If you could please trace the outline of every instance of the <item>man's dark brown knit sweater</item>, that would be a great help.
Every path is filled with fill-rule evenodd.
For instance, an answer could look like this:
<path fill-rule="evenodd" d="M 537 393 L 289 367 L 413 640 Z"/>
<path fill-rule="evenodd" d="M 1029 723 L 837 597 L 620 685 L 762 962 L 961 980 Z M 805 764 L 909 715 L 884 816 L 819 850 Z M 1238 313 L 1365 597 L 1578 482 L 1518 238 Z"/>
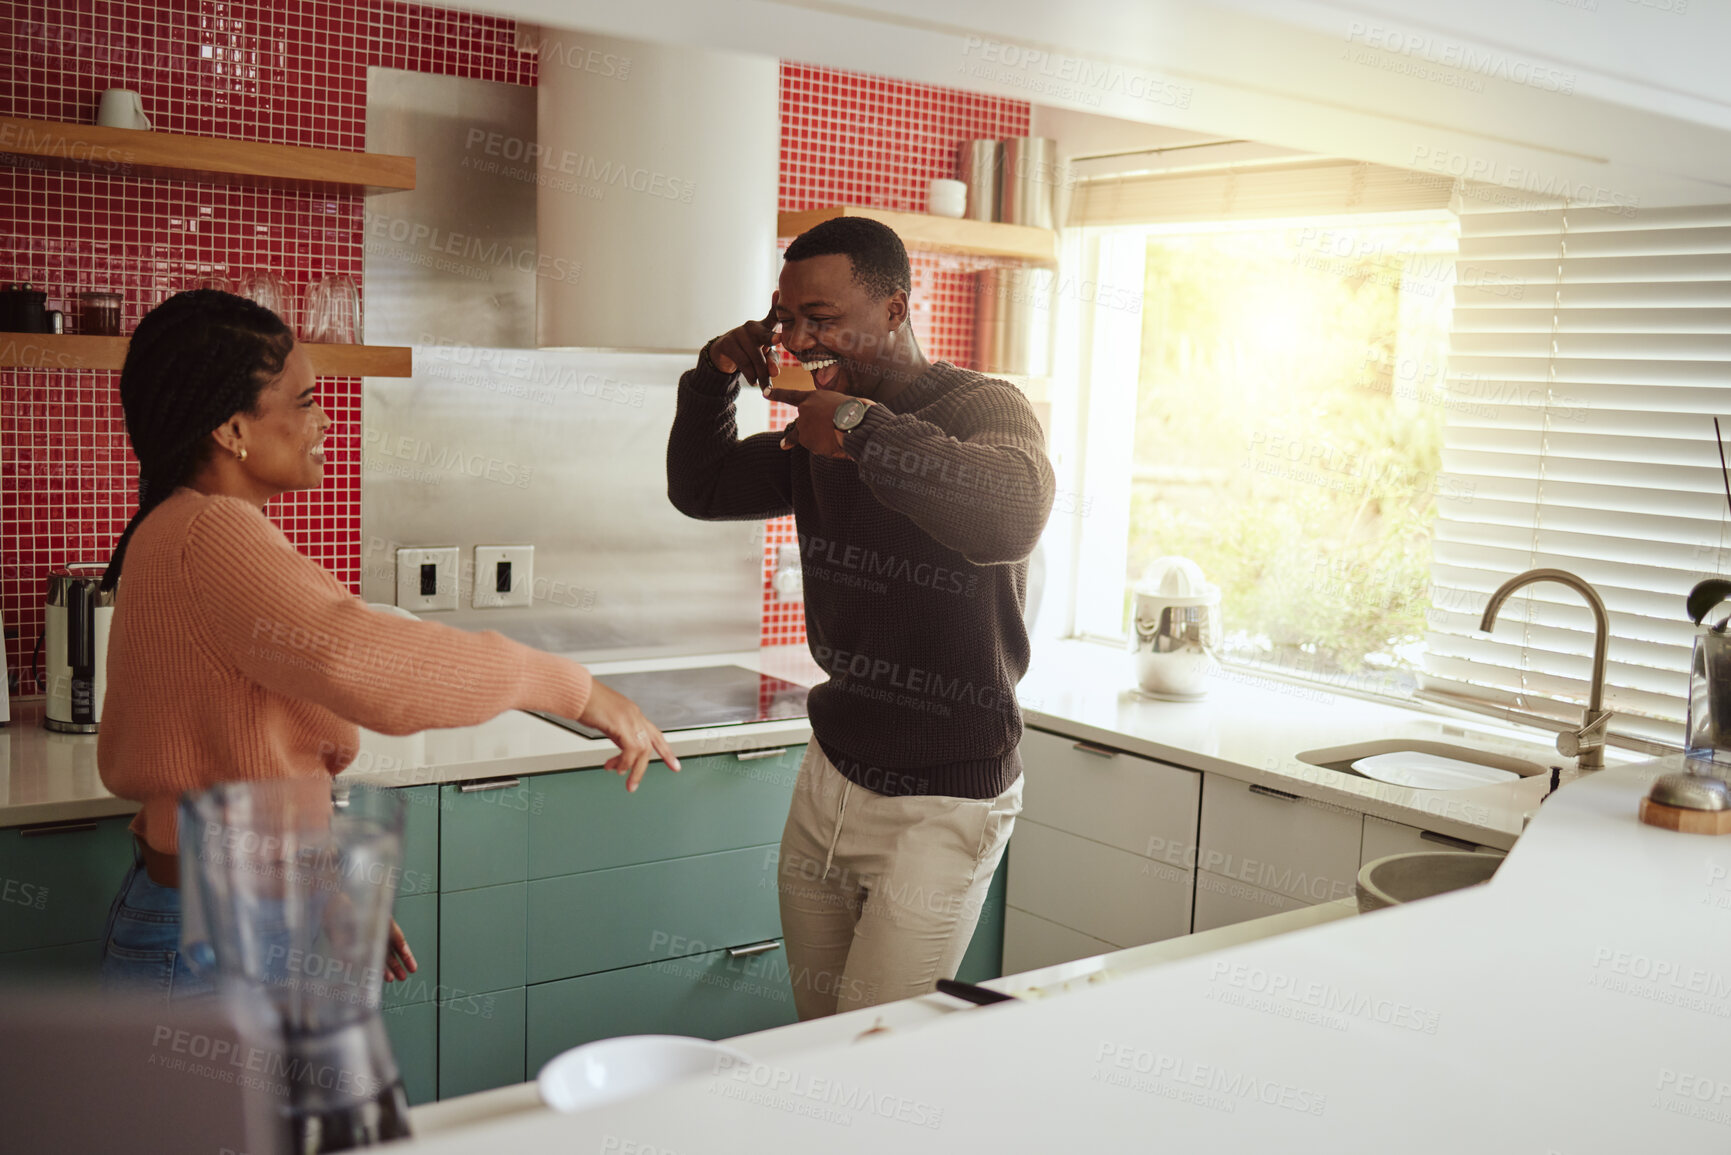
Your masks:
<path fill-rule="evenodd" d="M 701 363 L 681 378 L 667 461 L 670 500 L 683 514 L 700 519 L 767 519 L 794 513 L 800 544 L 809 650 L 830 679 L 810 690 L 809 710 L 814 736 L 831 762 L 849 781 L 880 794 L 995 798 L 1020 775 L 1021 718 L 1013 690 L 1028 668 L 1029 643 L 1023 616 L 1028 558 L 1040 538 L 1054 499 L 1054 478 L 1038 421 L 1023 395 L 1008 383 L 938 361 L 887 403 L 871 406 L 842 444 L 851 459 L 817 457 L 803 447 L 780 449 L 781 430 L 739 439 L 734 408 L 739 381 Z"/>

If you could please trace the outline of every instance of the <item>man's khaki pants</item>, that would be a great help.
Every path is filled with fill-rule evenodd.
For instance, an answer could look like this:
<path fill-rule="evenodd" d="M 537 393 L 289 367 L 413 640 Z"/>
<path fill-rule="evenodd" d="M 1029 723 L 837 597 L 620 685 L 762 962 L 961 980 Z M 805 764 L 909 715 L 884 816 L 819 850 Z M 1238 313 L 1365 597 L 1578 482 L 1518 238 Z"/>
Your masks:
<path fill-rule="evenodd" d="M 953 978 L 972 937 L 990 881 L 1002 857 L 1023 797 L 1020 777 L 997 798 L 980 800 L 943 796 L 883 797 L 850 782 L 837 771 L 813 740 L 800 770 L 781 845 L 778 873 L 781 921 L 796 1008 L 801 1021 L 928 993 L 939 978 Z"/>

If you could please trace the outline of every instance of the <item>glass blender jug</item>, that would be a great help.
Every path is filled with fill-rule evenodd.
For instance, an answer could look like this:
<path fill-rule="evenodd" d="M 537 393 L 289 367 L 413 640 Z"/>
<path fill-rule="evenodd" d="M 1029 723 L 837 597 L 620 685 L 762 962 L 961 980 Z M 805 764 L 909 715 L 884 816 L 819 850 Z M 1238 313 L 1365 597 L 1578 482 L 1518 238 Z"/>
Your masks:
<path fill-rule="evenodd" d="M 184 947 L 190 960 L 214 971 L 219 988 L 256 1061 L 248 1064 L 266 1081 L 278 1106 L 273 1146 L 305 1155 L 365 1146 L 409 1135 L 406 1095 L 379 1012 L 392 907 L 401 873 L 405 805 L 398 791 L 336 784 L 322 776 L 314 779 L 230 782 L 184 797 L 179 808 Z"/>

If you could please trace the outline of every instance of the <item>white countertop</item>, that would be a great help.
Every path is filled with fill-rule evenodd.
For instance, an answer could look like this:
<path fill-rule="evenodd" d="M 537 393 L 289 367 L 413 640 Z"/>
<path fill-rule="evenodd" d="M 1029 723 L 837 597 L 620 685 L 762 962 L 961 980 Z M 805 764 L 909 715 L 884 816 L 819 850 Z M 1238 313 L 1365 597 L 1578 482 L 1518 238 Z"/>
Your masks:
<path fill-rule="evenodd" d="M 1452 740 L 1521 756 L 1546 766 L 1558 761 L 1551 734 L 1497 723 L 1463 713 L 1369 700 L 1232 672 L 1218 676 L 1207 699 L 1186 703 L 1155 701 L 1136 692 L 1129 653 L 1096 644 L 1067 641 L 1043 644 L 1018 694 L 1027 724 L 1192 768 L 1211 771 L 1502 849 L 1510 848 L 1549 785 L 1544 777 L 1469 790 L 1425 791 L 1387 785 L 1304 763 L 1298 753 L 1352 742 L 1394 737 Z M 480 725 L 395 737 L 362 731 L 358 758 L 342 775 L 346 781 L 402 786 L 599 767 L 615 749 L 609 741 L 589 739 L 512 710 Z M 41 727 L 41 700 L 14 700 L 14 719 L 0 745 L 0 827 L 132 813 L 137 805 L 109 794 L 96 774 L 96 737 L 52 734 Z M 733 653 L 593 663 L 596 674 L 732 663 L 809 685 L 825 677 L 802 645 Z M 677 732 L 671 736 L 674 752 L 683 757 L 802 742 L 810 737 L 809 723 L 801 719 Z M 1613 749 L 1609 760 L 1631 762 L 1639 757 Z"/>
<path fill-rule="evenodd" d="M 1542 808 L 1491 884 L 1132 973 L 1058 997 L 945 1014 L 917 1030 L 758 1058 L 759 1065 L 573 1116 L 530 1111 L 425 1137 L 416 1148 L 431 1152 L 655 1151 L 659 1152 L 882 1151 L 1274 1150 L 1555 1152 L 1724 1151 L 1731 1136 L 1731 1065 L 1724 1042 L 1731 997 L 1731 841 L 1640 826 L 1635 809 L 1651 778 L 1680 759 L 1608 770 L 1568 784 Z"/>
<path fill-rule="evenodd" d="M 601 766 L 616 750 L 611 741 L 586 738 L 523 712 L 509 711 L 477 726 L 432 730 L 401 738 L 362 730 L 356 760 L 341 774 L 344 781 L 391 786 L 406 786 Z M 97 774 L 97 736 L 50 733 L 41 724 L 43 704 L 40 698 L 13 700 L 13 720 L 0 740 L 0 827 L 135 813 L 138 804 L 109 794 Z M 594 663 L 591 672 L 608 673 L 732 664 L 808 684 L 823 677 L 802 646 L 688 657 Z M 811 728 L 803 718 L 782 721 L 681 731 L 669 737 L 675 754 L 681 758 L 807 741 Z"/>
<path fill-rule="evenodd" d="M 1564 783 L 1575 778 L 1574 763 L 1556 754 L 1554 732 L 1505 724 L 1456 710 L 1369 700 L 1232 669 L 1215 676 L 1207 698 L 1194 702 L 1159 701 L 1137 692 L 1131 654 L 1089 642 L 1064 641 L 1045 645 L 1018 692 L 1026 724 L 1198 770 L 1214 772 L 1501 849 L 1509 849 L 1550 785 L 1548 775 L 1466 790 L 1434 791 L 1399 787 L 1312 765 L 1297 757 L 1304 752 L 1387 738 L 1429 739 L 1506 753 L 1545 767 L 1562 764 Z M 1646 756 L 1609 748 L 1608 764 L 1635 764 Z"/>

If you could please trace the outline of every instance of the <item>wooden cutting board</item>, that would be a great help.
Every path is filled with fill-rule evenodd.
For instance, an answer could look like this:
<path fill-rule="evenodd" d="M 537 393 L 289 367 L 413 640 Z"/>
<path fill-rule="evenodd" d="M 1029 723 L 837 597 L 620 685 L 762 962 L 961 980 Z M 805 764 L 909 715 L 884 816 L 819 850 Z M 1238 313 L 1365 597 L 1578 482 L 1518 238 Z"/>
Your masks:
<path fill-rule="evenodd" d="M 1639 811 L 1640 822 L 1658 827 L 1688 833 L 1718 835 L 1731 833 L 1731 811 L 1705 811 L 1680 808 L 1654 802 L 1650 799 L 1641 799 Z"/>

